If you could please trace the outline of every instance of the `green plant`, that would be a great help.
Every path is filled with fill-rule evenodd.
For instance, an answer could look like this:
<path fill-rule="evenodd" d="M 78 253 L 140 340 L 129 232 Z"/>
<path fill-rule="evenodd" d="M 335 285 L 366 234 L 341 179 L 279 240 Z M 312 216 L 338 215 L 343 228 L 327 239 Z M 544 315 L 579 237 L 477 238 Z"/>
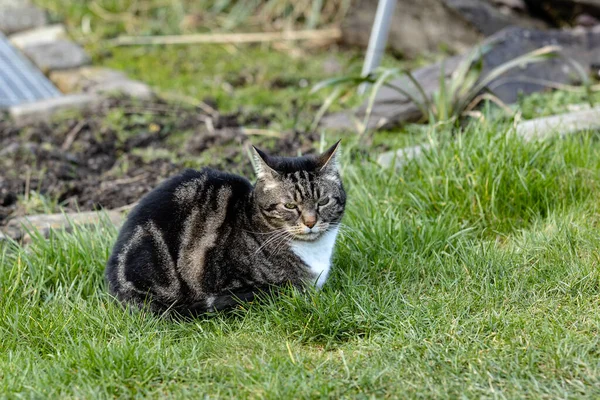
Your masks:
<path fill-rule="evenodd" d="M 493 45 L 489 44 L 478 47 L 466 56 L 448 78 L 442 63 L 438 89 L 429 95 L 421 84 L 408 70 L 401 68 L 381 68 L 367 76 L 348 76 L 329 79 L 321 82 L 314 86 L 311 93 L 315 93 L 326 88 L 333 88 L 332 92 L 317 115 L 319 118 L 336 97 L 348 90 L 352 90 L 361 85 L 367 84 L 372 85 L 368 98 L 364 118 L 361 125 L 361 135 L 366 131 L 378 91 L 384 86 L 391 88 L 412 101 L 422 114 L 422 119 L 431 123 L 458 121 L 462 117 L 469 115 L 483 100 L 493 101 L 505 110 L 509 108 L 489 90 L 488 85 L 510 70 L 526 65 L 543 61 L 558 54 L 560 48 L 556 46 L 545 46 L 512 59 L 496 67 L 487 73 L 483 75 L 483 55 L 489 51 Z M 407 87 L 402 87 L 391 81 L 398 78 L 406 78 Z"/>
<path fill-rule="evenodd" d="M 349 193 L 348 210 L 336 249 L 331 279 L 320 292 L 301 295 L 290 291 L 271 301 L 251 304 L 232 314 L 220 314 L 185 322 L 162 320 L 143 312 L 128 312 L 108 295 L 103 276 L 104 265 L 117 234 L 109 222 L 53 233 L 48 240 L 34 233 L 28 247 L 0 240 L 0 398 L 100 399 L 113 398 L 232 398 L 247 399 L 380 398 L 433 399 L 476 398 L 598 398 L 600 391 L 599 345 L 600 239 L 600 135 L 586 134 L 527 144 L 514 135 L 504 135 L 509 126 L 474 121 L 454 140 L 446 140 L 421 159 L 412 161 L 399 173 L 355 160 L 347 144 L 340 160 Z"/>
<path fill-rule="evenodd" d="M 34 0 L 38 4 L 47 9 L 59 18 L 67 15 L 72 31 L 85 38 L 93 39 L 112 37 L 122 34 L 135 35 L 177 34 L 197 32 L 244 30 L 259 31 L 268 31 L 288 29 L 312 29 L 340 23 L 349 8 L 350 0 L 333 0 L 323 1 L 301 0 L 296 1 L 284 0 L 244 0 L 111 0 Z"/>

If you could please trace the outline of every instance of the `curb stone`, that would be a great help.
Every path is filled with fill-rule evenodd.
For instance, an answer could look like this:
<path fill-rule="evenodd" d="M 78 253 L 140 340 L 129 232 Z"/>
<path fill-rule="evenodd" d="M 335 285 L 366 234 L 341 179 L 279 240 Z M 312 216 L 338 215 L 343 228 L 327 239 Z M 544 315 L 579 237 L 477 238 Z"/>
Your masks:
<path fill-rule="evenodd" d="M 55 24 L 41 27 L 21 32 L 9 36 L 9 39 L 14 46 L 20 49 L 23 49 L 29 46 L 53 42 L 60 39 L 65 39 L 67 36 L 66 27 L 62 24 Z"/>
<path fill-rule="evenodd" d="M 79 94 L 70 94 L 59 97 L 51 98 L 9 107 L 8 111 L 10 116 L 17 126 L 21 127 L 30 124 L 41 122 L 48 122 L 59 113 L 74 110 L 86 110 L 94 107 L 100 104 L 102 99 L 100 96 L 88 93 L 83 93 Z"/>
<path fill-rule="evenodd" d="M 11 239 L 20 241 L 24 243 L 28 243 L 32 240 L 29 231 L 38 232 L 44 237 L 47 238 L 52 230 L 71 230 L 77 226 L 83 226 L 98 225 L 104 220 L 111 223 L 117 227 L 123 223 L 124 219 L 124 215 L 122 211 L 118 210 L 108 210 L 100 212 L 95 211 L 63 214 L 41 214 L 22 217 L 13 219 L 3 228 L 5 232 L 0 232 L 0 242 L 4 240 Z"/>
<path fill-rule="evenodd" d="M 52 71 L 59 70 L 70 69 L 80 67 L 91 63 L 91 59 L 83 49 L 83 48 L 74 42 L 62 39 L 59 39 L 54 41 L 26 46 L 22 50 L 40 70 L 47 74 Z"/>
<path fill-rule="evenodd" d="M 48 18 L 45 11 L 35 6 L 31 5 L 26 2 L 0 2 L 0 31 L 7 35 L 43 26 L 48 23 Z"/>

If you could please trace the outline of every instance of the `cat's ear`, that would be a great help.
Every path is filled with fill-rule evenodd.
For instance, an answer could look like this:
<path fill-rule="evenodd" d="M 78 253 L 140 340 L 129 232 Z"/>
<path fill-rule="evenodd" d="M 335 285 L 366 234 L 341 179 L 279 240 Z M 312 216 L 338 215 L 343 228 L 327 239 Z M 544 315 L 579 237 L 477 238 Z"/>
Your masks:
<path fill-rule="evenodd" d="M 267 162 L 268 156 L 262 151 L 254 146 L 252 146 L 253 166 L 258 179 L 265 178 L 273 178 L 277 176 L 277 172 L 270 167 Z"/>
<path fill-rule="evenodd" d="M 339 149 L 341 140 L 338 140 L 336 143 L 318 157 L 319 172 L 323 174 L 330 174 L 334 175 L 338 172 L 338 167 Z"/>

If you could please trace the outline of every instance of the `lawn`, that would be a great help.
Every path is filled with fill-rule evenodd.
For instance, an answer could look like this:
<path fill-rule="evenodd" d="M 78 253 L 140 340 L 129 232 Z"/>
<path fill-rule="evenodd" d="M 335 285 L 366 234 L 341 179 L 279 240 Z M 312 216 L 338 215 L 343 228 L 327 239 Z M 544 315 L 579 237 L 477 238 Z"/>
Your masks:
<path fill-rule="evenodd" d="M 165 321 L 144 313 L 126 314 L 106 293 L 102 272 L 116 230 L 103 227 L 53 235 L 49 241 L 38 238 L 27 248 L 6 244 L 1 251 L 0 390 L 6 395 L 55 398 L 129 397 L 136 396 L 186 398 L 198 396 L 252 398 L 383 397 L 594 397 L 600 395 L 599 345 L 600 179 L 600 137 L 597 133 L 527 144 L 507 135 L 507 127 L 474 125 L 453 140 L 442 141 L 429 156 L 394 173 L 367 162 L 352 160 L 353 148 L 347 145 L 342 169 L 350 196 L 345 229 L 338 243 L 332 277 L 322 292 L 303 296 L 292 292 L 267 304 L 253 304 L 232 314 L 221 314 L 190 322 Z"/>
<path fill-rule="evenodd" d="M 289 292 L 277 298 L 244 306 L 236 311 L 185 322 L 167 321 L 144 312 L 127 313 L 108 295 L 102 272 L 117 232 L 110 224 L 55 233 L 47 240 L 35 234 L 29 246 L 0 242 L 0 398 L 272 398 L 600 398 L 600 132 L 587 132 L 527 144 L 511 133 L 511 121 L 486 118 L 459 129 L 411 126 L 374 136 L 375 147 L 367 147 L 350 132 L 345 132 L 341 166 L 349 198 L 343 229 L 336 247 L 331 278 L 321 291 L 304 294 Z M 227 98 L 200 70 L 197 85 L 185 74 L 163 79 L 171 64 L 149 71 L 146 66 L 158 50 L 138 49 L 132 52 L 116 51 L 108 58 L 97 57 L 97 63 L 119 67 L 164 89 L 196 97 L 203 87 L 225 110 L 259 97 L 249 108 L 281 105 L 273 127 L 293 127 L 291 103 L 303 94 L 282 87 L 271 97 L 254 96 L 265 91 L 263 81 L 246 80 L 243 88 Z M 418 141 L 426 140 L 434 145 L 426 155 L 398 169 L 383 169 L 374 162 L 379 146 Z M 320 69 L 285 53 L 276 52 L 261 76 L 300 79 L 305 73 L 309 83 L 325 77 Z M 523 99 L 518 106 L 526 119 L 565 109 L 582 98 L 558 92 Z M 261 69 L 261 59 L 249 58 L 247 62 L 229 66 L 232 70 Z M 341 50 L 333 56 L 352 69 L 354 55 Z M 340 135 L 326 132 L 323 137 L 329 144 Z M 315 60 L 327 60 L 326 50 L 319 50 Z M 249 50 L 271 55 L 267 50 L 250 46 Z M 227 53 L 222 46 L 209 51 Z"/>

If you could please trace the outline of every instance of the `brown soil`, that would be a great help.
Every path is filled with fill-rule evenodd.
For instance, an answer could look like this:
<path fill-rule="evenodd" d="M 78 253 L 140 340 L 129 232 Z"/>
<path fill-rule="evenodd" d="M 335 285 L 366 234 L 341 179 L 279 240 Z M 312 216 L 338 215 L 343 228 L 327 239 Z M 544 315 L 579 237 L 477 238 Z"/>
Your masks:
<path fill-rule="evenodd" d="M 25 200 L 39 193 L 45 199 L 58 201 L 58 205 L 68 211 L 118 208 L 133 203 L 167 177 L 187 167 L 200 167 L 206 165 L 251 176 L 251 167 L 246 154 L 249 142 L 260 145 L 277 154 L 294 155 L 299 152 L 310 153 L 319 135 L 295 132 L 288 133 L 276 138 L 261 136 L 247 136 L 240 127 L 245 126 L 265 127 L 270 120 L 263 116 L 238 114 L 226 115 L 210 115 L 197 108 L 179 106 L 160 101 L 142 103 L 121 99 L 109 99 L 95 112 L 52 123 L 42 123 L 17 130 L 6 118 L 0 124 L 0 226 L 11 218 L 42 209 L 32 210 L 31 202 Z M 51 201 L 51 209 L 57 206 Z"/>

